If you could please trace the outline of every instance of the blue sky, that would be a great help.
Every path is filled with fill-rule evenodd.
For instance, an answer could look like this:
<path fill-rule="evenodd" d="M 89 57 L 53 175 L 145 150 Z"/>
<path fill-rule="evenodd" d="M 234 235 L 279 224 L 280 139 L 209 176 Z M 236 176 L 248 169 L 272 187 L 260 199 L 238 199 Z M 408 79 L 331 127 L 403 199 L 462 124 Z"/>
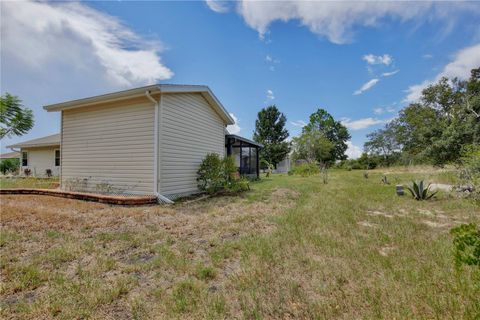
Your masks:
<path fill-rule="evenodd" d="M 411 3 L 375 2 L 300 2 L 294 1 L 260 2 L 245 1 L 233 2 L 194 1 L 190 2 L 111 2 L 57 3 L 1 2 L 1 93 L 8 92 L 20 96 L 26 105 L 35 110 L 36 127 L 24 137 L 1 140 L 1 152 L 9 151 L 4 147 L 15 142 L 59 132 L 59 115 L 42 111 L 42 105 L 155 83 L 207 84 L 239 122 L 230 130 L 251 138 L 257 113 L 263 107 L 274 103 L 286 114 L 291 135 L 297 135 L 311 113 L 321 106 L 346 124 L 352 136 L 348 153 L 352 158 L 359 155 L 367 133 L 379 128 L 409 102 L 414 101 L 423 87 L 443 76 L 468 77 L 471 68 L 480 66 L 480 3 L 419 2 Z"/>

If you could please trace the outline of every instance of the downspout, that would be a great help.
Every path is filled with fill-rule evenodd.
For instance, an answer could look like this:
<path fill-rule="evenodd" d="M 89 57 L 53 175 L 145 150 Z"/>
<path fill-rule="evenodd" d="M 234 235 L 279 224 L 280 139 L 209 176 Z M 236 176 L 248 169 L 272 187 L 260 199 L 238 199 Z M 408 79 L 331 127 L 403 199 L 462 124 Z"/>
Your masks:
<path fill-rule="evenodd" d="M 158 159 L 159 143 L 159 102 L 154 99 L 151 95 L 149 89 L 145 93 L 146 97 L 154 104 L 154 144 L 154 153 L 153 188 L 154 193 L 158 199 L 165 203 L 171 204 L 174 202 L 169 199 L 158 192 L 158 171 L 159 163 Z"/>

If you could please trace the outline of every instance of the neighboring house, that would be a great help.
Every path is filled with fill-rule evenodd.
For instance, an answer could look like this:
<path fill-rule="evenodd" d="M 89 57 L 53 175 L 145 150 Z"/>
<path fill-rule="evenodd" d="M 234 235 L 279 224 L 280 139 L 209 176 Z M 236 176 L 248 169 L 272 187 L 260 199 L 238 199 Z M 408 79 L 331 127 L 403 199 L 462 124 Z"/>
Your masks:
<path fill-rule="evenodd" d="M 240 142 L 243 138 L 235 136 L 235 139 L 226 140 L 225 131 L 226 126 L 234 124 L 234 120 L 207 86 L 187 85 L 162 85 L 149 86 L 46 106 L 45 111 L 61 111 L 61 189 L 70 190 L 123 194 L 155 194 L 163 201 L 198 192 L 196 177 L 199 165 L 208 153 L 216 153 L 223 156 L 227 149 L 231 151 L 236 149 L 235 143 L 241 144 L 241 150 L 248 150 L 248 160 L 242 160 L 245 165 L 258 167 L 257 151 L 252 154 L 251 149 L 258 150 L 259 145 L 253 145 L 248 141 Z"/>
<path fill-rule="evenodd" d="M 8 146 L 7 147 L 13 150 L 18 149 L 20 161 L 20 174 L 23 175 L 26 169 L 30 169 L 31 175 L 37 177 L 47 177 L 47 170 L 50 170 L 51 174 L 58 177 L 60 170 L 60 133 L 48 136 Z"/>
<path fill-rule="evenodd" d="M 276 169 L 273 170 L 273 173 L 286 173 L 290 171 L 291 169 L 291 160 L 290 155 L 287 155 L 286 158 L 279 163 L 277 165 Z"/>
<path fill-rule="evenodd" d="M 19 159 L 20 157 L 20 153 L 18 152 L 8 152 L 10 153 L 6 153 L 0 154 L 0 160 L 13 159 Z"/>

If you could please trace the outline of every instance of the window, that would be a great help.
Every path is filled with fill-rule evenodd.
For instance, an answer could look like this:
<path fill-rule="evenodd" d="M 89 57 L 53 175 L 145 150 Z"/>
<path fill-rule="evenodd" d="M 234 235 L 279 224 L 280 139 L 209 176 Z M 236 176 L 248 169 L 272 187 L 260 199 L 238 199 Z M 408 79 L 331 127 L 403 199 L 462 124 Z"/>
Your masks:
<path fill-rule="evenodd" d="M 57 149 L 55 151 L 55 166 L 58 166 L 56 167 L 60 166 L 60 151 L 61 150 Z"/>
<path fill-rule="evenodd" d="M 28 152 L 22 152 L 22 166 L 24 167 L 28 166 Z"/>

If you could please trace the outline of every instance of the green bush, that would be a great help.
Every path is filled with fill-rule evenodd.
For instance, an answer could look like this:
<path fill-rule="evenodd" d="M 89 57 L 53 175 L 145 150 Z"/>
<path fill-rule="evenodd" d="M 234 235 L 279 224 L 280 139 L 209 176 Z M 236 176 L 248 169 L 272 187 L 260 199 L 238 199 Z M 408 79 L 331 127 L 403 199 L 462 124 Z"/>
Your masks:
<path fill-rule="evenodd" d="M 316 163 L 303 163 L 305 164 L 300 164 L 293 167 L 289 173 L 289 174 L 300 175 L 304 177 L 313 175 L 317 174 L 321 171 Z"/>
<path fill-rule="evenodd" d="M 15 158 L 11 158 L 13 159 L 2 159 L 0 162 L 0 171 L 4 174 L 17 172 L 18 171 L 20 166 L 20 162 L 19 159 Z"/>
<path fill-rule="evenodd" d="M 199 189 L 208 193 L 213 194 L 221 192 L 229 192 L 236 193 L 248 190 L 249 188 L 249 184 L 247 179 L 240 177 L 233 158 L 234 157 L 228 156 L 222 159 L 218 154 L 212 153 L 206 156 L 197 172 L 197 180 Z"/>
<path fill-rule="evenodd" d="M 472 186 L 474 190 L 472 196 L 480 200 L 480 146 L 472 145 L 463 147 L 462 154 L 460 161 L 462 166 L 460 170 L 459 177 L 461 179 L 462 183 L 467 184 Z"/>
<path fill-rule="evenodd" d="M 459 266 L 463 264 L 480 266 L 480 231 L 475 224 L 471 223 L 472 224 L 464 224 L 451 229 L 450 233 L 453 237 L 454 251 L 454 256 L 456 265 Z"/>

